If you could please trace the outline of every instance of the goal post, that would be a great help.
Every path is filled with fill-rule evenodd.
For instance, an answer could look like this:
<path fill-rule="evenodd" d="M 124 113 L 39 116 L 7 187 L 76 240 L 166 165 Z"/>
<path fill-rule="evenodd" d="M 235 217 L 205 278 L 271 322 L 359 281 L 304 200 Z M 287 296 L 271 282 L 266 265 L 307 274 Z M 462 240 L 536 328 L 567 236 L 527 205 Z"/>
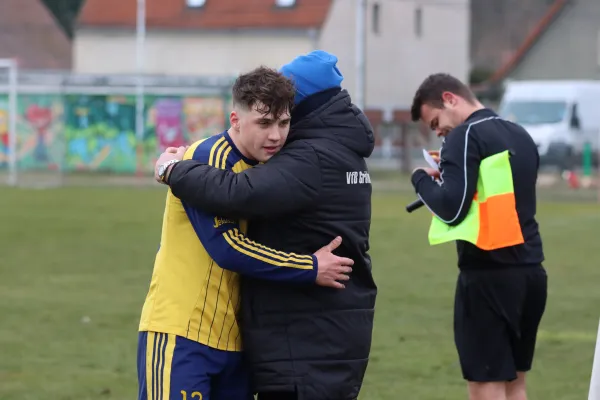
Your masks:
<path fill-rule="evenodd" d="M 30 84 L 26 72 L 20 68 L 16 59 L 0 59 L 0 184 L 39 189 L 63 186 L 63 167 L 66 151 L 64 124 L 64 79 L 57 83 Z"/>
<path fill-rule="evenodd" d="M 17 172 L 17 105 L 18 65 L 16 59 L 0 59 L 0 70 L 7 70 L 6 91 L 8 95 L 7 112 L 7 119 L 6 123 L 7 129 L 7 144 L 5 157 L 7 158 L 8 170 L 8 174 L 7 183 L 11 186 L 16 186 L 18 181 Z"/>
<path fill-rule="evenodd" d="M 595 348 L 595 351 L 592 364 L 592 371 L 591 375 L 589 392 L 588 396 L 588 400 L 600 400 L 600 322 L 599 324 L 598 331 Z"/>

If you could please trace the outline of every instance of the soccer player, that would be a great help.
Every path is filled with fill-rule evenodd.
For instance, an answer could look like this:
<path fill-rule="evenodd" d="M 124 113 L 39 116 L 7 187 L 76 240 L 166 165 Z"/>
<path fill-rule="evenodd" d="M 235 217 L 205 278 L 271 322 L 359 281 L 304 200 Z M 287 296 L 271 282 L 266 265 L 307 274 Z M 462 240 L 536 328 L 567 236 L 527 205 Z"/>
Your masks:
<path fill-rule="evenodd" d="M 544 257 L 542 242 L 536 220 L 536 184 L 539 162 L 537 147 L 530 136 L 521 126 L 502 119 L 493 111 L 483 106 L 465 84 L 448 74 L 434 74 L 425 79 L 415 94 L 411 110 L 413 121 L 421 120 L 443 139 L 439 165 L 441 173 L 431 168 L 417 168 L 412 175 L 412 183 L 423 202 L 444 224 L 439 231 L 429 231 L 441 241 L 457 240 L 459 274 L 456 289 L 454 320 L 454 335 L 464 379 L 468 381 L 470 400 L 526 400 L 525 375 L 532 367 L 538 327 L 545 310 L 547 294 L 547 276 L 542 264 Z"/>
<path fill-rule="evenodd" d="M 282 73 L 292 79 L 296 88 L 290 133 L 284 148 L 266 163 L 236 174 L 193 160 L 179 161 L 172 166 L 168 183 L 175 196 L 202 209 L 232 218 L 249 218 L 249 237 L 264 244 L 299 253 L 322 246 L 337 232 L 344 238 L 338 254 L 355 260 L 352 273 L 343 291 L 317 286 L 283 286 L 271 281 L 242 276 L 241 328 L 245 347 L 245 356 L 251 368 L 253 384 L 260 400 L 352 400 L 358 397 L 369 360 L 377 288 L 373 278 L 369 247 L 372 187 L 365 158 L 369 157 L 374 147 L 373 129 L 365 116 L 352 102 L 349 93 L 341 87 L 343 77 L 337 66 L 337 56 L 324 51 L 314 51 L 296 58 L 281 68 Z"/>
<path fill-rule="evenodd" d="M 247 223 L 201 211 L 181 201 L 169 192 L 166 199 L 161 239 L 148 294 L 143 308 L 139 329 L 138 360 L 139 400 L 245 400 L 253 398 L 248 375 L 242 361 L 242 342 L 236 314 L 240 305 L 240 273 L 254 278 L 304 287 L 317 283 L 325 286 L 344 287 L 339 281 L 347 281 L 353 260 L 335 256 L 331 252 L 342 243 L 339 237 L 313 255 L 278 251 L 248 239 L 245 235 Z M 280 150 L 289 132 L 290 110 L 294 97 L 294 88 L 291 82 L 277 71 L 262 67 L 238 77 L 233 87 L 233 111 L 230 116 L 231 128 L 227 131 L 195 143 L 186 150 L 184 157 L 237 173 L 269 159 Z"/>

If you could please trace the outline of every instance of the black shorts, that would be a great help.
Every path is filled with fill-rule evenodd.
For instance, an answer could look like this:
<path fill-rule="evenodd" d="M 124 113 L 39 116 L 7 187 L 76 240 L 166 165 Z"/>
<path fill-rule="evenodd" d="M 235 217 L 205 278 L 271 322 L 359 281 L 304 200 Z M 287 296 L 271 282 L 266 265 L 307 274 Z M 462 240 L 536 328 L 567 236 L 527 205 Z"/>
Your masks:
<path fill-rule="evenodd" d="M 458 276 L 455 300 L 454 331 L 455 343 L 458 351 L 463 377 L 468 381 L 479 382 L 510 381 L 516 379 L 516 372 L 525 372 L 531 369 L 534 353 L 538 328 L 545 309 L 547 294 L 547 277 L 545 269 L 541 266 L 527 266 L 502 269 L 462 270 Z"/>

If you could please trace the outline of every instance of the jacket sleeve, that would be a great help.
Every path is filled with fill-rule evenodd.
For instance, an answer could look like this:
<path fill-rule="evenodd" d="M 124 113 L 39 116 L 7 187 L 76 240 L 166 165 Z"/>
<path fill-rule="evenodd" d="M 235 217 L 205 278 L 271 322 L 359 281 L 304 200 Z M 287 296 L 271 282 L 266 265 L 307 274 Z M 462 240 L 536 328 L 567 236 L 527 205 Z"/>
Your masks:
<path fill-rule="evenodd" d="M 193 208 L 183 203 L 187 215 L 197 235 L 210 257 L 222 268 L 244 275 L 260 279 L 290 283 L 307 284 L 314 283 L 317 275 L 318 262 L 314 255 L 301 255 L 274 250 L 250 240 L 240 231 L 238 221 L 217 217 Z"/>
<path fill-rule="evenodd" d="M 440 182 L 436 182 L 433 178 L 429 177 L 425 171 L 419 169 L 413 173 L 411 180 L 418 196 L 429 209 L 441 220 L 445 223 L 452 226 L 460 224 L 467 215 L 476 191 L 481 158 L 479 148 L 470 126 L 462 126 L 453 130 L 446 136 L 440 152 Z"/>
<path fill-rule="evenodd" d="M 174 195 L 191 206 L 212 214 L 222 215 L 235 219 L 271 218 L 304 209 L 314 203 L 318 196 L 321 185 L 321 174 L 318 157 L 311 145 L 292 142 L 265 164 L 261 164 L 239 173 L 215 168 L 197 161 L 184 161 L 177 163 L 171 171 L 168 183 Z"/>

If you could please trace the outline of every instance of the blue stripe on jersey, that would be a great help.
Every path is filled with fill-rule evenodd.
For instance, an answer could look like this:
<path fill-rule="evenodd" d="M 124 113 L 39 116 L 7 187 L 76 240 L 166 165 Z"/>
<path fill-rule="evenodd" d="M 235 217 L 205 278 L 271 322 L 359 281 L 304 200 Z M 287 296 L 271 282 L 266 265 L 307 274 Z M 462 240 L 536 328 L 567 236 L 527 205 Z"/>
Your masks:
<path fill-rule="evenodd" d="M 222 268 L 261 279 L 297 283 L 312 283 L 316 280 L 317 266 L 316 256 L 311 255 L 301 255 L 274 250 L 254 242 L 245 237 L 240 229 L 238 221 L 216 216 L 191 207 L 184 203 L 184 208 L 193 227 L 206 250 L 214 261 Z M 225 132 L 204 141 L 197 146 L 193 154 L 193 159 L 221 169 L 230 169 L 243 157 Z"/>

